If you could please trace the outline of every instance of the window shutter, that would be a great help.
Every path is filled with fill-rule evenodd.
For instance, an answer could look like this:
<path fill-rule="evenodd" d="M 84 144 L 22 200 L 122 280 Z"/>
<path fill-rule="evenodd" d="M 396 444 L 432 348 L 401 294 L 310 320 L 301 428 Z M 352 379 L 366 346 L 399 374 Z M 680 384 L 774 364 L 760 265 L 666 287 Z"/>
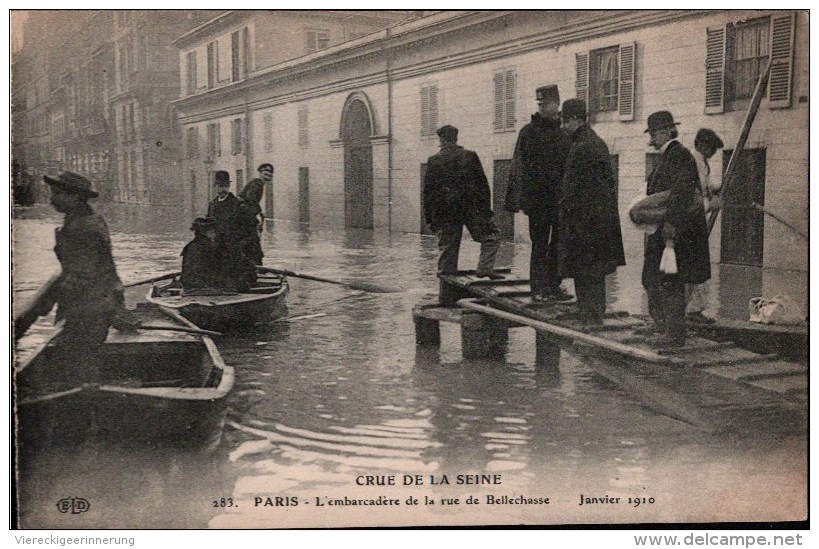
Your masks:
<path fill-rule="evenodd" d="M 793 13 L 771 15 L 771 42 L 770 46 L 771 62 L 771 69 L 769 79 L 769 108 L 787 108 L 791 106 L 795 25 L 795 18 Z"/>
<path fill-rule="evenodd" d="M 242 29 L 242 46 L 243 52 L 242 57 L 243 73 L 246 78 L 251 71 L 251 52 L 249 30 L 247 26 Z"/>
<path fill-rule="evenodd" d="M 619 120 L 624 121 L 634 121 L 635 85 L 636 47 L 636 42 L 626 44 L 620 45 L 619 52 L 619 95 L 618 99 L 619 115 Z"/>
<path fill-rule="evenodd" d="M 590 110 L 589 101 L 589 56 L 588 52 L 576 53 L 576 98 L 584 100 L 586 103 L 588 111 Z"/>
<path fill-rule="evenodd" d="M 220 123 L 216 123 L 215 126 L 216 156 L 221 156 L 221 130 Z"/>
<path fill-rule="evenodd" d="M 429 135 L 434 135 L 438 126 L 438 89 L 437 85 L 431 85 L 429 91 L 429 98 L 430 106 L 429 121 L 430 125 L 429 130 Z"/>
<path fill-rule="evenodd" d="M 502 72 L 498 72 L 494 74 L 494 130 L 502 130 L 504 117 L 503 115 L 504 107 L 504 76 Z"/>
<path fill-rule="evenodd" d="M 432 135 L 429 129 L 430 125 L 429 119 L 430 113 L 429 93 L 430 89 L 428 86 L 422 86 L 421 91 L 421 135 Z"/>
<path fill-rule="evenodd" d="M 705 105 L 705 114 L 724 113 L 725 81 L 726 26 L 712 27 L 707 29 L 706 60 Z"/>
<path fill-rule="evenodd" d="M 516 73 L 510 70 L 505 73 L 505 112 L 504 129 L 514 129 L 515 125 L 515 106 L 516 84 Z"/>

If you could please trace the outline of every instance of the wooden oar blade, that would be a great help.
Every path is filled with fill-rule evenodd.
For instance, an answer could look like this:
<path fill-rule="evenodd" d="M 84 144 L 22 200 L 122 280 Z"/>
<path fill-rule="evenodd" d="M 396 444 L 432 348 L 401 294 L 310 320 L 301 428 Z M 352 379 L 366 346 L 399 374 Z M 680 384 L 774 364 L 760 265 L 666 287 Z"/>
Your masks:
<path fill-rule="evenodd" d="M 398 293 L 402 290 L 395 288 L 377 284 L 375 283 L 346 281 L 343 284 L 353 289 L 374 293 Z"/>
<path fill-rule="evenodd" d="M 181 275 L 181 271 L 175 271 L 166 273 L 142 280 L 127 283 L 123 285 L 125 289 L 126 288 L 157 282 L 174 278 Z"/>
<path fill-rule="evenodd" d="M 395 293 L 403 291 L 393 287 L 367 282 L 337 280 L 310 274 L 295 272 L 290 270 L 260 266 L 256 265 L 257 271 L 280 274 L 293 277 L 346 286 L 353 289 L 374 293 Z"/>

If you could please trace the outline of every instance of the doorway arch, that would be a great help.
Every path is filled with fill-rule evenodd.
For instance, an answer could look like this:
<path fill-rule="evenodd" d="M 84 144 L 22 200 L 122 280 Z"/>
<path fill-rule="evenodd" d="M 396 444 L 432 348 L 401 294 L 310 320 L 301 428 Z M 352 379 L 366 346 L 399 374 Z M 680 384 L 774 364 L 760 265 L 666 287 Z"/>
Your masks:
<path fill-rule="evenodd" d="M 374 132 L 374 125 L 369 101 L 366 95 L 359 91 L 350 95 L 346 100 L 342 114 L 340 135 L 344 150 L 345 227 L 373 229 L 373 160 L 372 145 L 370 139 Z"/>

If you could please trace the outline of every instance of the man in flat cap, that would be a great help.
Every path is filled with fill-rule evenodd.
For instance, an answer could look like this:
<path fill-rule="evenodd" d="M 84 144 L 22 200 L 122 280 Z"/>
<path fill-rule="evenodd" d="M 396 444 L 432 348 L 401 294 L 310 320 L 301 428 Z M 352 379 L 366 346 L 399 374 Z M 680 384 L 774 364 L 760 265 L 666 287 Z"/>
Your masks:
<path fill-rule="evenodd" d="M 617 200 L 616 176 L 612 167 L 607 146 L 588 124 L 585 100 L 569 99 L 563 103 L 561 114 L 564 128 L 570 137 L 571 145 L 566 163 L 560 201 L 560 216 L 558 270 L 560 276 L 574 278 L 578 311 L 564 316 L 591 325 L 602 324 L 606 307 L 605 275 L 614 273 L 617 267 L 625 264 Z"/>
<path fill-rule="evenodd" d="M 538 88 L 536 92 L 538 110 L 521 130 L 518 137 L 513 162 L 517 159 L 520 167 L 517 184 L 520 188 L 519 205 L 528 218 L 531 243 L 530 270 L 530 283 L 533 300 L 542 302 L 547 300 L 564 301 L 573 297 L 561 288 L 557 268 L 557 249 L 559 218 L 558 202 L 566 158 L 570 147 L 570 139 L 561 128 L 559 92 L 556 85 Z"/>
<path fill-rule="evenodd" d="M 272 164 L 268 163 L 262 163 L 258 168 L 259 177 L 251 179 L 247 184 L 238 194 L 238 198 L 243 201 L 252 212 L 256 219 L 257 223 L 257 233 L 260 235 L 263 226 L 264 218 L 260 202 L 261 203 L 265 187 L 271 184 L 274 172 L 274 168 Z M 260 238 L 246 240 L 244 252 L 257 266 L 262 263 L 263 254 L 260 243 Z"/>
<path fill-rule="evenodd" d="M 424 212 L 426 221 L 437 234 L 439 251 L 438 274 L 454 274 L 458 269 L 458 260 L 463 228 L 467 227 L 473 239 L 481 244 L 480 255 L 476 271 L 476 276 L 497 279 L 504 277 L 494 270 L 495 259 L 500 243 L 498 230 L 494 222 L 489 185 L 478 155 L 473 151 L 467 150 L 457 144 L 458 129 L 449 124 L 437 129 L 441 149 L 439 153 L 429 157 L 424 182 Z"/>
<path fill-rule="evenodd" d="M 64 320 L 63 328 L 53 343 L 61 351 L 55 354 L 64 366 L 58 374 L 78 383 L 99 381 L 97 353 L 102 347 L 117 313 L 124 308 L 123 286 L 116 270 L 108 228 L 104 219 L 91 208 L 87 200 L 98 196 L 87 179 L 81 175 L 65 171 L 55 178 L 47 175 L 43 179 L 51 188 L 51 205 L 59 212 L 65 214 L 63 226 L 55 231 L 55 252 L 61 266 L 61 273 L 36 305 L 36 315 L 41 316 L 47 315 L 56 303 L 57 307 L 56 321 Z"/>
<path fill-rule="evenodd" d="M 718 135 L 712 130 L 708 128 L 701 128 L 695 136 L 693 156 L 696 161 L 704 209 L 707 218 L 708 212 L 721 210 L 722 204 L 722 199 L 719 194 L 722 182 L 712 181 L 709 161 L 719 149 L 723 148 L 724 144 Z M 701 324 L 711 324 L 716 321 L 703 313 L 708 306 L 710 291 L 709 283 L 705 282 L 701 284 L 686 284 L 686 291 L 687 304 L 686 311 L 686 321 Z"/>
<path fill-rule="evenodd" d="M 642 276 L 642 282 L 647 291 L 649 312 L 654 322 L 646 331 L 658 333 L 659 337 L 653 342 L 663 348 L 678 348 L 684 345 L 686 338 L 685 314 L 686 308 L 685 284 L 701 284 L 711 276 L 707 226 L 705 218 L 696 161 L 690 152 L 677 139 L 678 135 L 677 124 L 669 111 L 657 111 L 648 117 L 646 133 L 650 134 L 650 145 L 661 154 L 658 162 L 648 179 L 647 195 L 668 191 L 667 210 L 658 230 L 647 238 Z M 663 252 L 667 245 L 673 248 L 676 259 L 677 273 L 661 272 L 660 266 Z"/>

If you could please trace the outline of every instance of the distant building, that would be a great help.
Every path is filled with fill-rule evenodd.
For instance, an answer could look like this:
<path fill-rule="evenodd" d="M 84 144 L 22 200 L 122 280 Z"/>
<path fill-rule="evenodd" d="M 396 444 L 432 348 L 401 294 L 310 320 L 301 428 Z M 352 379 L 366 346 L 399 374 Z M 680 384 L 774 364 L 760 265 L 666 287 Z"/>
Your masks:
<path fill-rule="evenodd" d="M 269 161 L 276 165 L 274 188 L 266 194 L 266 215 L 317 225 L 424 233 L 420 191 L 426 158 L 439 148 L 434 129 L 446 123 L 459 127 L 461 144 L 478 152 L 491 181 L 498 223 L 507 239 L 526 234 L 525 217 L 502 212 L 510 161 L 518 132 L 535 110 L 535 88 L 557 83 L 562 99 L 578 96 L 588 101 L 593 127 L 608 144 L 618 176 L 621 216 L 633 195 L 645 188 L 646 176 L 656 159 L 644 131 L 649 113 L 668 108 L 679 122 L 680 140 L 690 148 L 700 127 L 714 128 L 727 147 L 712 160 L 712 173 L 719 175 L 737 141 L 758 76 L 772 58 L 771 79 L 744 152 L 738 161 L 737 185 L 726 193 L 726 206 L 712 238 L 712 260 L 728 264 L 763 267 L 762 289 L 777 287 L 770 273 L 779 268 L 802 274 L 794 294 L 806 294 L 808 265 L 806 242 L 754 208 L 752 202 L 763 203 L 802 231 L 808 225 L 808 13 L 771 10 L 690 10 L 518 11 L 449 11 L 409 17 L 382 30 L 359 37 L 344 34 L 347 20 L 330 11 L 323 26 L 308 12 L 229 13 L 177 39 L 183 84 L 177 105 L 185 138 L 185 180 L 192 207 L 200 209 L 208 198 L 207 171 L 228 169 L 239 187 L 258 162 Z M 640 258 L 642 234 L 623 223 L 628 257 Z M 629 269 L 639 270 L 639 259 L 630 262 Z"/>

